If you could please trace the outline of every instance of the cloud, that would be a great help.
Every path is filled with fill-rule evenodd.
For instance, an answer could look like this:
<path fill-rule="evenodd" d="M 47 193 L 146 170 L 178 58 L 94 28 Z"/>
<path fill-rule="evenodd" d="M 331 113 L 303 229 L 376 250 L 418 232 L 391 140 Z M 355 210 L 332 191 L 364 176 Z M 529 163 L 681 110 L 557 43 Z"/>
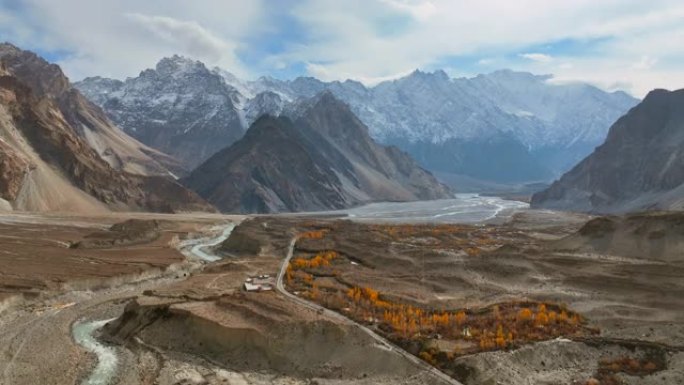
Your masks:
<path fill-rule="evenodd" d="M 132 14 L 125 14 L 127 18 L 142 26 L 167 43 L 175 44 L 180 51 L 198 59 L 206 61 L 210 64 L 219 64 L 223 58 L 224 63 L 233 68 L 238 66 L 237 59 L 233 53 L 237 44 L 219 38 L 196 22 L 178 20 L 170 17 L 158 16 L 150 16 L 134 13 Z"/>
<path fill-rule="evenodd" d="M 684 4 L 677 0 L 609 0 L 598 2 L 591 0 L 576 0 L 568 2 L 537 0 L 506 1 L 502 0 L 485 0 L 478 2 L 435 0 L 429 2 L 429 17 L 418 17 L 410 12 L 416 24 L 410 28 L 388 36 L 376 33 L 377 15 L 424 2 L 414 2 L 349 0 L 342 2 L 331 0 L 307 0 L 291 12 L 308 32 L 310 42 L 288 52 L 288 60 L 323 63 L 328 73 L 355 77 L 383 78 L 413 68 L 430 67 L 437 63 L 449 68 L 448 58 L 474 57 L 472 71 L 477 71 L 478 57 L 508 57 L 508 60 L 497 60 L 497 65 L 532 71 L 558 72 L 560 76 L 577 80 L 596 81 L 595 69 L 582 63 L 604 64 L 608 70 L 601 72 L 611 84 L 626 83 L 623 76 L 630 76 L 631 91 L 639 96 L 651 88 L 664 85 L 652 83 L 654 79 L 664 79 L 665 72 L 657 73 L 665 62 L 674 65 L 682 60 L 675 57 L 684 55 L 684 40 L 679 32 L 684 28 Z M 544 47 L 557 41 L 598 41 L 591 51 L 567 53 L 562 50 L 532 51 L 529 47 Z M 648 70 L 656 72 L 635 74 L 627 70 L 644 55 L 659 58 L 658 66 Z M 684 87 L 677 76 L 668 87 Z M 662 58 L 662 52 L 671 52 L 670 58 Z M 670 74 L 680 71 L 672 68 L 666 72 Z M 519 52 L 534 54 L 520 57 Z"/>
<path fill-rule="evenodd" d="M 633 69 L 640 70 L 648 70 L 654 67 L 658 61 L 658 60 L 659 59 L 650 57 L 647 55 L 643 55 L 640 60 L 632 66 Z"/>
<path fill-rule="evenodd" d="M 684 88 L 684 4 L 679 0 L 584 0 L 562 1 L 534 0 L 483 0 L 478 2 L 449 0 L 306 0 L 267 3 L 263 0 L 175 0 L 155 1 L 123 0 L 13 0 L 0 2 L 0 35 L 24 47 L 44 53 L 58 52 L 58 63 L 75 79 L 90 75 L 121 77 L 134 75 L 142 69 L 154 66 L 160 57 L 177 53 L 195 57 L 212 65 L 219 65 L 242 76 L 255 76 L 275 73 L 316 75 L 328 80 L 352 78 L 368 82 L 395 77 L 416 69 L 455 68 L 460 75 L 474 75 L 484 68 L 506 68 L 555 74 L 557 78 L 572 81 L 588 81 L 607 87 L 617 84 L 629 84 L 631 92 L 641 96 L 654 87 Z M 558 42 L 575 42 L 571 47 Z"/>
<path fill-rule="evenodd" d="M 0 1 L 0 14 L 10 14 L 14 24 L 0 24 L 0 36 L 6 36 L 21 47 L 44 53 L 60 52 L 56 59 L 71 79 L 77 80 L 86 76 L 98 75 L 122 78 L 135 75 L 145 68 L 153 67 L 160 58 L 176 54 L 193 56 L 212 65 L 221 65 L 244 76 L 252 74 L 236 53 L 247 36 L 258 33 L 264 24 L 263 0 L 200 0 L 192 3 L 184 0 L 147 1 L 129 0 L 102 0 L 98 1 L 80 0 L 21 0 L 11 7 Z M 21 34 L 15 33 L 17 25 L 28 31 Z"/>
<path fill-rule="evenodd" d="M 428 19 L 436 13 L 437 9 L 432 1 L 418 0 L 381 0 L 379 1 L 399 11 L 404 12 L 416 19 L 423 21 Z"/>
<path fill-rule="evenodd" d="M 384 76 L 373 77 L 365 76 L 357 76 L 356 74 L 348 73 L 341 73 L 337 71 L 332 72 L 328 66 L 314 63 L 306 63 L 306 69 L 308 74 L 324 81 L 345 80 L 349 79 L 358 81 L 368 86 L 372 86 L 384 81 L 391 80 L 406 76 L 415 70 L 410 69 Z"/>
<path fill-rule="evenodd" d="M 552 61 L 553 61 L 553 57 L 549 55 L 541 53 L 524 53 L 519 55 L 522 58 L 541 63 L 548 63 Z"/>

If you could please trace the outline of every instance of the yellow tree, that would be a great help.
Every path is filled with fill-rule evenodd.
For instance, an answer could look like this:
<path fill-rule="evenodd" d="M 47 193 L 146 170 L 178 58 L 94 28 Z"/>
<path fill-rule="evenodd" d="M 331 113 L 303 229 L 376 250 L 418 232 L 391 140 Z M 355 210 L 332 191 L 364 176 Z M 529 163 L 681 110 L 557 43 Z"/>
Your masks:
<path fill-rule="evenodd" d="M 532 319 L 533 315 L 532 311 L 531 310 L 527 308 L 523 308 L 518 312 L 517 316 L 517 320 L 520 322 L 526 322 Z"/>

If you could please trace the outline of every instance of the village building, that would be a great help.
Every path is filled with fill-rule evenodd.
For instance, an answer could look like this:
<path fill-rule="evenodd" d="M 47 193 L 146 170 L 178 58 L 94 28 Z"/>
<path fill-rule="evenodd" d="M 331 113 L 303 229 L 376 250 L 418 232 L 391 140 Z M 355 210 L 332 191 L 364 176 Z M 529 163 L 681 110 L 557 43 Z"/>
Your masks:
<path fill-rule="evenodd" d="M 244 290 L 248 292 L 255 292 L 270 291 L 274 290 L 275 284 L 274 278 L 267 274 L 261 275 L 247 278 L 243 285 Z"/>

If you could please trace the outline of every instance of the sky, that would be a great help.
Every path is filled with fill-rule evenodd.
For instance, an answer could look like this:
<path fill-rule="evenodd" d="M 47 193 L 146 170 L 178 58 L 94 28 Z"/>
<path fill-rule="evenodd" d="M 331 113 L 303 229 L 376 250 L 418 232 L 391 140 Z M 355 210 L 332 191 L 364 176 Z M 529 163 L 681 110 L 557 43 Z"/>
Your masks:
<path fill-rule="evenodd" d="M 286 79 L 302 76 L 313 76 L 327 81 L 353 79 L 369 85 L 403 76 L 417 69 L 428 71 L 443 69 L 452 77 L 472 76 L 505 68 L 553 75 L 552 83 L 587 82 L 609 91 L 622 90 L 641 98 L 653 88 L 684 89 L 684 2 L 678 0 L 276 0 L 0 0 L 0 39 L 31 50 L 60 65 L 73 81 L 96 75 L 122 79 L 154 66 L 160 58 L 177 54 L 201 60 L 210 67 L 219 66 L 241 77 L 250 79 L 265 75 Z"/>

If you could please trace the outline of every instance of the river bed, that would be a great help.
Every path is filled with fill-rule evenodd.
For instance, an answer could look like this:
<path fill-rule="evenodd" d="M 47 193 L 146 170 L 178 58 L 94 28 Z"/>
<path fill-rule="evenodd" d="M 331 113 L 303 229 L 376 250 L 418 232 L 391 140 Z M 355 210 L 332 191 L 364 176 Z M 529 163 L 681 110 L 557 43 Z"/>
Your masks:
<path fill-rule="evenodd" d="M 350 209 L 330 212 L 332 214 L 338 214 L 352 220 L 371 222 L 429 223 L 482 223 L 498 219 L 505 219 L 514 213 L 530 208 L 527 203 L 511 200 L 507 200 L 497 197 L 487 197 L 474 194 L 457 194 L 454 199 L 408 202 L 388 202 L 374 203 Z"/>
<path fill-rule="evenodd" d="M 72 334 L 75 342 L 97 357 L 97 364 L 89 376 L 82 383 L 82 385 L 110 385 L 116 375 L 118 363 L 118 356 L 115 348 L 101 343 L 95 338 L 96 331 L 114 319 L 105 319 L 107 320 L 83 321 L 74 323 L 72 329 Z M 216 261 L 220 259 L 218 255 L 211 254 L 205 250 L 216 246 L 227 239 L 230 235 L 235 227 L 235 223 L 229 223 L 217 237 L 209 238 L 202 238 L 191 240 L 180 245 L 181 250 L 189 249 L 189 252 L 196 258 L 209 262 Z"/>

